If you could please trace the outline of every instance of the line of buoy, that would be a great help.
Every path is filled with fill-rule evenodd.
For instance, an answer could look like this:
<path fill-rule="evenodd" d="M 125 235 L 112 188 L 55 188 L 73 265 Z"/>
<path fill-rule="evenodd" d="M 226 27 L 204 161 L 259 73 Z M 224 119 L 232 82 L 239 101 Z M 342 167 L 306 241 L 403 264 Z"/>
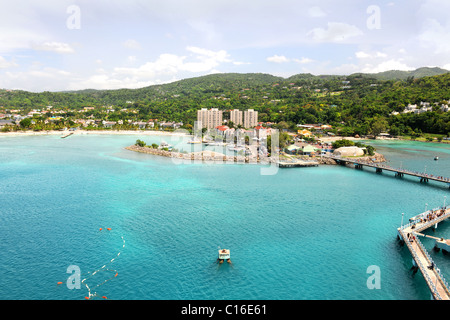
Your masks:
<path fill-rule="evenodd" d="M 97 288 L 109 281 L 117 277 L 119 275 L 118 274 L 117 270 L 106 269 L 107 265 L 113 263 L 115 259 L 116 259 L 120 256 L 121 252 L 120 250 L 117 255 L 112 259 L 111 258 L 110 262 L 104 265 L 100 268 L 91 273 L 92 272 L 87 272 L 87 276 L 81 281 L 86 287 L 88 290 L 88 296 L 83 297 L 87 300 L 89 300 L 97 296 L 97 292 L 91 293 L 92 290 Z M 89 286 L 86 282 L 87 279 L 92 277 L 96 274 L 102 271 L 115 272 L 114 276 L 91 288 Z M 126 248 L 125 247 L 125 240 L 122 235 L 121 238 L 123 242 L 122 249 Z M 60 281 L 61 282 L 56 282 L 58 286 L 64 283 Z M 105 296 L 101 296 L 101 298 L 105 299 L 109 299 Z M 111 231 L 111 228 L 107 227 L 106 230 Z M 99 232 L 103 230 L 103 228 L 99 228 Z"/>

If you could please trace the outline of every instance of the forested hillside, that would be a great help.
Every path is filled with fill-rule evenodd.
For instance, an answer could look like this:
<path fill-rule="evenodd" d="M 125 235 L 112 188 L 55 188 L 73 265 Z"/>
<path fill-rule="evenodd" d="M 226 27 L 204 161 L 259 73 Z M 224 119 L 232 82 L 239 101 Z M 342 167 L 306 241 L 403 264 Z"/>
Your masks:
<path fill-rule="evenodd" d="M 102 112 L 102 106 L 112 106 L 118 110 L 129 109 L 138 110 L 139 119 L 146 120 L 155 118 L 168 121 L 181 121 L 186 124 L 194 124 L 197 109 L 216 107 L 222 110 L 239 109 L 243 110 L 253 108 L 259 112 L 259 121 L 279 123 L 286 128 L 294 129 L 297 124 L 316 123 L 327 123 L 339 128 L 341 133 L 365 135 L 388 131 L 395 135 L 412 135 L 423 132 L 448 135 L 450 131 L 450 113 L 440 109 L 450 98 L 450 73 L 433 76 L 421 76 L 429 72 L 446 72 L 442 70 L 421 68 L 411 73 L 403 80 L 392 79 L 386 80 L 369 74 L 355 74 L 348 76 L 316 76 L 309 74 L 299 74 L 286 79 L 266 74 L 216 74 L 137 89 L 103 90 L 87 90 L 72 92 L 51 92 L 33 93 L 21 91 L 0 90 L 0 106 L 4 109 L 19 109 L 25 112 L 50 106 L 57 109 L 79 110 L 85 107 L 96 107 L 95 115 L 107 119 L 113 115 Z M 431 111 L 418 114 L 410 113 L 401 113 L 408 104 L 419 104 L 427 101 L 435 108 Z M 115 114 L 115 118 L 120 118 L 120 114 Z M 390 115 L 395 111 L 401 114 Z M 223 117 L 227 119 L 227 111 Z"/>

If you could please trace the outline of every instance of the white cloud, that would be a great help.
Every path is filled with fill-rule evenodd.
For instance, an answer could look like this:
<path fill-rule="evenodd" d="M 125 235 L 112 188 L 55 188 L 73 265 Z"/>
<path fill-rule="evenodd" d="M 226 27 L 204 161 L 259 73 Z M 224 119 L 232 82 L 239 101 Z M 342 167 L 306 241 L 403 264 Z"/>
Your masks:
<path fill-rule="evenodd" d="M 386 58 L 387 56 L 387 54 L 380 52 L 379 51 L 372 54 L 361 51 L 359 51 L 355 53 L 355 56 L 359 59 L 376 58 Z"/>
<path fill-rule="evenodd" d="M 80 90 L 88 88 L 101 89 L 110 89 L 133 88 L 140 88 L 152 85 L 162 83 L 158 80 L 140 81 L 135 79 L 127 77 L 120 79 L 112 77 L 106 74 L 98 74 L 90 76 L 86 79 L 78 79 L 78 81 L 72 81 L 68 86 L 70 90 Z"/>
<path fill-rule="evenodd" d="M 293 61 L 294 61 L 301 64 L 307 64 L 312 62 L 315 61 L 309 58 L 303 57 L 300 59 L 293 59 Z"/>
<path fill-rule="evenodd" d="M 392 59 L 391 60 L 380 62 L 382 63 L 376 64 L 366 64 L 363 69 L 362 72 L 367 73 L 375 73 L 387 71 L 391 70 L 410 71 L 416 69 L 407 65 L 399 59 L 398 60 Z"/>
<path fill-rule="evenodd" d="M 74 75 L 70 72 L 66 70 L 59 69 L 48 67 L 43 68 L 34 66 L 29 71 L 14 71 L 16 72 L 9 71 L 5 72 L 0 79 L 0 87 L 33 91 L 38 92 L 46 91 L 63 90 L 67 89 L 66 85 L 69 80 L 73 78 Z"/>
<path fill-rule="evenodd" d="M 360 29 L 355 26 L 344 23 L 333 22 L 329 22 L 326 29 L 322 28 L 316 28 L 311 30 L 307 35 L 311 37 L 314 41 L 323 42 L 341 42 L 349 39 L 355 37 L 363 35 L 363 33 Z"/>
<path fill-rule="evenodd" d="M 166 78 L 175 77 L 184 72 L 195 74 L 200 73 L 218 73 L 217 67 L 224 63 L 234 62 L 229 58 L 229 54 L 224 50 L 214 51 L 197 47 L 190 46 L 185 49 L 195 55 L 191 56 L 183 56 L 172 54 L 162 54 L 154 61 L 147 62 L 138 67 L 133 68 L 129 67 L 115 67 L 112 76 L 118 79 L 129 78 L 131 83 L 148 83 L 157 78 Z M 105 79 L 100 77 L 91 79 L 92 81 Z M 117 85 L 108 78 L 111 85 Z"/>
<path fill-rule="evenodd" d="M 128 56 L 127 61 L 131 63 L 134 63 L 136 60 L 137 62 L 137 60 L 136 56 Z"/>
<path fill-rule="evenodd" d="M 371 55 L 362 51 L 359 51 L 355 53 L 355 56 L 359 59 L 363 59 L 372 57 L 371 56 Z"/>
<path fill-rule="evenodd" d="M 419 41 L 421 42 L 422 46 L 432 50 L 436 54 L 443 53 L 450 54 L 450 24 L 448 23 L 442 24 L 436 20 L 432 19 L 429 19 L 424 21 L 423 29 L 418 36 Z"/>
<path fill-rule="evenodd" d="M 75 51 L 74 50 L 69 44 L 60 42 L 44 42 L 42 43 L 33 45 L 33 49 L 41 51 L 49 51 L 62 54 L 74 53 Z"/>
<path fill-rule="evenodd" d="M 249 65 L 252 63 L 248 62 L 234 61 L 233 60 L 233 64 L 236 65 Z"/>
<path fill-rule="evenodd" d="M 0 69 L 11 68 L 9 67 L 14 67 L 18 66 L 15 62 L 11 61 L 7 61 L 4 57 L 0 56 Z"/>
<path fill-rule="evenodd" d="M 325 17 L 326 15 L 326 14 L 320 7 L 316 6 L 312 7 L 308 10 L 308 12 L 309 16 L 314 18 L 318 18 Z"/>
<path fill-rule="evenodd" d="M 133 39 L 129 39 L 122 43 L 122 45 L 126 48 L 134 50 L 138 50 L 141 49 L 141 46 L 139 42 Z"/>
<path fill-rule="evenodd" d="M 274 55 L 274 56 L 268 57 L 265 59 L 269 62 L 280 63 L 285 63 L 290 61 L 289 59 L 284 56 Z"/>

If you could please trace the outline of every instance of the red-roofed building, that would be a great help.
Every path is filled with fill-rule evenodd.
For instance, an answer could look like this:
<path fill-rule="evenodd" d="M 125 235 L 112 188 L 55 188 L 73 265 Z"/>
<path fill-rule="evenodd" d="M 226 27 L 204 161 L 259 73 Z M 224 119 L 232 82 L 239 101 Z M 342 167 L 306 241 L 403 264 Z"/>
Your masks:
<path fill-rule="evenodd" d="M 220 125 L 222 126 L 218 126 L 215 128 L 219 131 L 223 132 L 229 129 L 229 127 L 225 125 Z"/>

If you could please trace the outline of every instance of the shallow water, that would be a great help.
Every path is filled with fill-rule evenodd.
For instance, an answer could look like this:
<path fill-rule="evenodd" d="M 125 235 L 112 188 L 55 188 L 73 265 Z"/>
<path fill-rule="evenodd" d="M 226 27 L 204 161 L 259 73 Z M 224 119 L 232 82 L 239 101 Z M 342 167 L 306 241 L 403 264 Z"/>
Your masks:
<path fill-rule="evenodd" d="M 57 136 L 0 137 L 0 275 L 0 299 L 83 299 L 88 293 L 85 287 L 69 290 L 66 285 L 68 265 L 78 265 L 83 275 L 102 267 L 121 250 L 121 256 L 107 267 L 118 272 L 118 276 L 95 290 L 111 299 L 324 299 L 429 299 L 430 295 L 422 275 L 410 273 L 411 258 L 407 248 L 399 245 L 396 239 L 396 229 L 401 223 L 401 214 L 405 212 L 405 219 L 431 208 L 441 206 L 449 191 L 447 185 L 434 182 L 420 184 L 417 178 L 395 178 L 393 173 L 376 174 L 372 168 L 357 170 L 338 166 L 280 169 L 275 175 L 261 175 L 261 166 L 240 164 L 175 164 L 169 159 L 124 150 L 140 137 L 123 135 L 74 135 L 63 140 Z M 450 176 L 450 151 L 447 146 L 415 142 L 376 142 L 376 149 L 387 156 L 391 165 L 421 171 Z M 368 266 L 377 265 L 381 272 L 381 289 L 367 289 Z M 449 256 L 429 251 L 445 275 L 450 280 Z M 218 247 L 231 249 L 232 264 L 217 265 L 216 261 Z M 89 281 L 91 287 L 111 277 L 107 272 L 100 272 Z M 443 222 L 435 233 L 450 238 L 449 222 Z M 171 140 L 166 137 L 141 136 L 147 144 Z M 431 249 L 434 243 L 428 239 L 422 242 Z M 122 235 L 127 244 L 122 251 Z"/>

